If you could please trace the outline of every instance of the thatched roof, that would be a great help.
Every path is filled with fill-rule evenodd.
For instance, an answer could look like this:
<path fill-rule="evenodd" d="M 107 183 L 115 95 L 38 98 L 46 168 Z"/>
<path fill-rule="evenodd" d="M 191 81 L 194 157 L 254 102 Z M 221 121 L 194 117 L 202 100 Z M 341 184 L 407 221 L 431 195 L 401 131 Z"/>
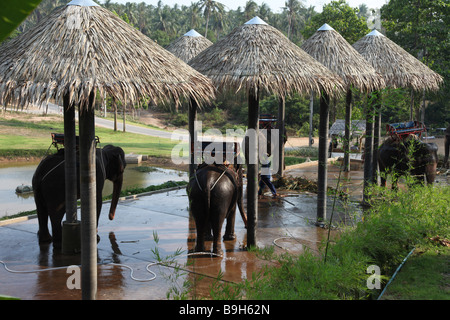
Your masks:
<path fill-rule="evenodd" d="M 169 51 L 182 60 L 187 63 L 194 57 L 207 48 L 213 44 L 211 41 L 201 35 L 193 29 L 177 39 L 164 48 Z"/>
<path fill-rule="evenodd" d="M 385 84 L 384 80 L 366 60 L 335 30 L 327 24 L 325 24 L 320 28 L 307 40 L 303 44 L 301 48 L 315 59 L 340 76 L 344 81 L 348 89 L 352 86 L 364 92 L 368 92 L 384 88 Z"/>
<path fill-rule="evenodd" d="M 247 90 L 256 90 L 261 89 L 280 96 L 289 95 L 292 91 L 308 93 L 312 90 L 319 92 L 323 89 L 330 94 L 342 92 L 344 84 L 341 78 L 322 65 L 289 40 L 278 30 L 256 17 L 245 24 L 236 28 L 229 34 L 190 60 L 189 64 L 197 70 L 212 79 L 218 89 L 232 88 L 237 91 L 243 88 Z"/>
<path fill-rule="evenodd" d="M 210 100 L 214 95 L 214 88 L 210 80 L 196 71 L 109 11 L 89 0 L 75 0 L 67 5 L 56 9 L 32 29 L 18 37 L 0 46 L 0 103 L 5 105 L 17 101 L 22 107 L 28 103 L 41 103 L 51 98 L 61 99 L 66 92 L 70 93 L 71 102 L 85 106 L 92 89 L 102 97 L 106 94 L 126 104 L 134 104 L 141 98 L 148 98 L 155 102 L 171 99 L 178 103 L 182 96 L 190 96 L 200 103 Z"/>
<path fill-rule="evenodd" d="M 428 90 L 435 91 L 439 90 L 439 86 L 443 81 L 442 77 L 385 36 L 375 30 L 370 33 L 356 42 L 353 46 L 384 78 L 387 86 L 397 88 L 401 87 L 405 88 L 409 87 L 415 90 Z"/>

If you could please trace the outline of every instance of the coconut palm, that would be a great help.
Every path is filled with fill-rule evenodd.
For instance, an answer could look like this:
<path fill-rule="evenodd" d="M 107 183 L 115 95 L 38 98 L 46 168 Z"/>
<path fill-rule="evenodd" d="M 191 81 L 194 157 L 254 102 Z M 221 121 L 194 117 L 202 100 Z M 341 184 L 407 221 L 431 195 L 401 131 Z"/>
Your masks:
<path fill-rule="evenodd" d="M 207 36 L 208 28 L 208 26 L 211 14 L 214 14 L 220 16 L 224 11 L 224 6 L 222 3 L 212 0 L 199 0 L 200 10 L 204 9 L 204 14 L 206 17 L 205 37 Z"/>

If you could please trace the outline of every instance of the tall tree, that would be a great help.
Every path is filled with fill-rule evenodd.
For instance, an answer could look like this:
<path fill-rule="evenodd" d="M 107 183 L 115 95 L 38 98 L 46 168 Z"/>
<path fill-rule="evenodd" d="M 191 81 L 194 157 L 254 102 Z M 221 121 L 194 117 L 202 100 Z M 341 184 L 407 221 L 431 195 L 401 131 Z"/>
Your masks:
<path fill-rule="evenodd" d="M 299 13 L 303 6 L 299 0 L 287 0 L 285 3 L 285 7 L 283 7 L 283 10 L 287 13 L 288 21 L 287 38 L 291 39 L 292 30 L 293 30 L 295 23 L 296 19 L 298 19 L 300 15 Z"/>
<path fill-rule="evenodd" d="M 359 12 L 359 8 L 353 8 L 344 0 L 338 0 L 336 1 L 332 1 L 328 4 L 324 5 L 322 12 L 316 15 L 311 19 L 311 23 L 305 27 L 305 28 L 302 32 L 305 38 L 309 38 L 311 36 L 325 23 L 327 23 L 343 36 L 351 45 L 371 31 L 367 28 L 367 23 L 365 17 L 358 17 L 357 13 Z"/>
<path fill-rule="evenodd" d="M 390 0 L 390 2 L 381 8 L 381 12 L 382 24 L 386 31 L 386 35 L 393 41 L 402 47 L 415 57 L 421 60 L 432 69 L 440 74 L 444 77 L 444 84 L 439 92 L 436 94 L 427 93 L 426 100 L 435 100 L 430 104 L 429 108 L 433 108 L 433 112 L 429 114 L 431 122 L 447 125 L 450 121 L 450 30 L 448 26 L 450 25 L 450 4 L 448 0 Z M 423 93 L 419 93 L 418 97 L 422 98 Z"/>
<path fill-rule="evenodd" d="M 212 0 L 200 0 L 199 2 L 201 11 L 203 8 L 204 12 L 204 15 L 206 18 L 205 37 L 207 37 L 208 30 L 208 26 L 211 14 L 221 15 L 219 14 L 224 11 L 224 5 L 219 2 Z"/>

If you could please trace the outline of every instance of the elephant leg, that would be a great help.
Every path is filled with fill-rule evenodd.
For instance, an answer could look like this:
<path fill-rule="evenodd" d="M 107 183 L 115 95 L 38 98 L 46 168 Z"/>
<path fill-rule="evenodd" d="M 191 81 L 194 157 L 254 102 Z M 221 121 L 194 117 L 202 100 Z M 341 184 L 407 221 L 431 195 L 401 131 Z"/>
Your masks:
<path fill-rule="evenodd" d="M 38 240 L 40 244 L 43 243 L 48 243 L 52 242 L 52 237 L 49 231 L 48 226 L 48 218 L 49 216 L 46 208 L 41 205 L 37 205 L 37 213 L 39 226 L 38 235 Z"/>
<path fill-rule="evenodd" d="M 425 174 L 427 182 L 427 184 L 431 184 L 434 183 L 436 175 L 437 163 L 438 162 L 431 164 L 427 165 Z"/>
<path fill-rule="evenodd" d="M 222 226 L 225 218 L 226 217 L 226 213 L 221 210 L 220 211 L 212 212 L 210 218 L 213 235 L 213 253 L 220 255 L 222 254 L 221 243 Z"/>
<path fill-rule="evenodd" d="M 50 214 L 50 218 L 52 227 L 53 239 L 53 243 L 54 247 L 60 248 L 62 244 L 62 220 L 65 213 L 65 207 L 63 207 L 58 210 L 55 210 L 53 214 Z"/>
<path fill-rule="evenodd" d="M 234 204 L 228 214 L 226 227 L 225 232 L 225 234 L 223 238 L 224 241 L 230 241 L 235 239 L 236 237 L 234 230 L 235 228 L 235 220 L 236 208 L 236 204 Z"/>
<path fill-rule="evenodd" d="M 197 237 L 196 239 L 196 243 L 194 251 L 197 252 L 205 252 L 205 247 L 204 243 L 205 241 L 205 234 L 207 231 L 209 223 L 207 220 L 206 209 L 201 205 L 203 202 L 201 199 L 199 204 L 198 198 L 191 201 L 191 211 L 193 215 L 195 221 Z"/>

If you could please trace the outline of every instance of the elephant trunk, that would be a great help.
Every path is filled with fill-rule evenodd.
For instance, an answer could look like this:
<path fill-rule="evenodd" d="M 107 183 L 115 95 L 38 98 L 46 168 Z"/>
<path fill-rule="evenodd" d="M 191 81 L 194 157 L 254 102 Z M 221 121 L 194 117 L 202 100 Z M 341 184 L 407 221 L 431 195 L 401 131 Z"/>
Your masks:
<path fill-rule="evenodd" d="M 115 215 L 116 208 L 117 206 L 121 191 L 123 182 L 123 174 L 121 174 L 113 183 L 113 191 L 110 209 L 109 214 L 109 219 L 112 220 L 114 219 Z"/>

